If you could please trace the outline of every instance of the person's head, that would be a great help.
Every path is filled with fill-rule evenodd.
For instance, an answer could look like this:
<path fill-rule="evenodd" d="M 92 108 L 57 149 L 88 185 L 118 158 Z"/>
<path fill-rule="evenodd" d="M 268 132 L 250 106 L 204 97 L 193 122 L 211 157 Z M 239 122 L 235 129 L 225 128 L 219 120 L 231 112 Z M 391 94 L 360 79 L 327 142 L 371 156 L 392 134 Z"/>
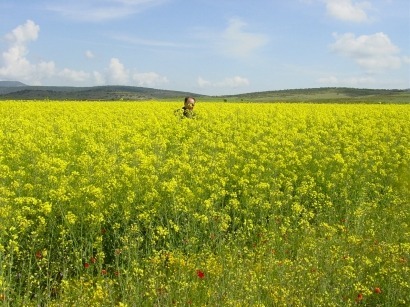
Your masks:
<path fill-rule="evenodd" d="M 184 106 L 186 109 L 193 110 L 193 109 L 195 105 L 196 101 L 194 97 L 185 97 L 184 104 Z"/>

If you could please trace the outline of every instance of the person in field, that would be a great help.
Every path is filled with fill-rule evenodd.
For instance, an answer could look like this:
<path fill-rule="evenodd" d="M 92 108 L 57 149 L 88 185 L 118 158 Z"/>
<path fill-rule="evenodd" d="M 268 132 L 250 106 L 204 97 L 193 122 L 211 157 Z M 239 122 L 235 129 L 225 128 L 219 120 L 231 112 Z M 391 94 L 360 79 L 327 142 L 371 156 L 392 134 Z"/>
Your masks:
<path fill-rule="evenodd" d="M 187 96 L 189 97 L 185 97 L 184 101 L 184 105 L 182 108 L 175 111 L 175 114 L 180 116 L 182 118 L 194 118 L 196 117 L 196 113 L 194 112 L 194 108 L 196 103 L 196 99 L 193 97 Z"/>

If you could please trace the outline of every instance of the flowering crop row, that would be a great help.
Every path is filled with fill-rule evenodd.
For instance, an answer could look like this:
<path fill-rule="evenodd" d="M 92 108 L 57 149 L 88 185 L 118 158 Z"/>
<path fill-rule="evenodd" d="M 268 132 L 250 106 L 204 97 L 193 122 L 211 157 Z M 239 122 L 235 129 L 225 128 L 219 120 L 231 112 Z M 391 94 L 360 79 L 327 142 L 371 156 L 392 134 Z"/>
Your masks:
<path fill-rule="evenodd" d="M 403 306 L 410 303 L 410 219 L 410 107 L 406 105 L 225 104 L 197 103 L 197 119 L 180 119 L 172 112 L 181 105 L 175 102 L 28 102 L 9 101 L 0 103 L 0 302 L 6 305 L 93 306 L 109 305 L 128 306 L 144 305 L 297 306 L 347 306 L 361 303 L 371 306 Z"/>

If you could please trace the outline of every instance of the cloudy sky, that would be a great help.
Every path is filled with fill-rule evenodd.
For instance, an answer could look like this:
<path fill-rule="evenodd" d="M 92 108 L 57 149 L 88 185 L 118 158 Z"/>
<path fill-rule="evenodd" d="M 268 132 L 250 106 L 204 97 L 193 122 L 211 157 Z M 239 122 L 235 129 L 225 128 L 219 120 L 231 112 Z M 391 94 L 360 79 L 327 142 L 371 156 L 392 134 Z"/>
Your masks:
<path fill-rule="evenodd" d="M 30 85 L 56 85 L 79 86 L 110 85 L 131 85 L 215 95 L 282 89 L 324 87 L 345 87 L 403 89 L 410 88 L 410 0 L 155 0 L 0 0 L 0 80 L 17 80 Z"/>

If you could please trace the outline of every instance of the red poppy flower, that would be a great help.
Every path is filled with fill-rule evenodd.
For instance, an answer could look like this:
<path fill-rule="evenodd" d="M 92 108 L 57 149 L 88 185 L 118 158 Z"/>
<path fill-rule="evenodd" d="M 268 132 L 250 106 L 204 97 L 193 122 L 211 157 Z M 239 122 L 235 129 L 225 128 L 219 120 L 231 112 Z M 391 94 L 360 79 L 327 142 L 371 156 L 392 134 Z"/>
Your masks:
<path fill-rule="evenodd" d="M 103 269 L 102 268 L 101 273 L 102 275 L 106 275 L 107 274 L 107 270 Z"/>
<path fill-rule="evenodd" d="M 84 268 L 89 268 L 90 266 L 90 264 L 88 263 L 84 263 Z"/>
<path fill-rule="evenodd" d="M 382 292 L 380 288 L 378 287 L 377 286 L 374 290 L 374 293 L 379 294 Z"/>
<path fill-rule="evenodd" d="M 205 273 L 203 271 L 199 270 L 197 270 L 196 273 L 199 278 L 202 279 L 205 277 Z"/>
<path fill-rule="evenodd" d="M 35 257 L 38 259 L 42 259 L 43 257 L 42 252 L 41 251 L 37 251 L 35 254 Z"/>
<path fill-rule="evenodd" d="M 97 260 L 95 257 L 91 257 L 90 260 L 91 263 L 95 264 Z"/>
<path fill-rule="evenodd" d="M 359 302 L 363 300 L 363 296 L 362 293 L 360 293 L 357 295 L 356 302 Z"/>

